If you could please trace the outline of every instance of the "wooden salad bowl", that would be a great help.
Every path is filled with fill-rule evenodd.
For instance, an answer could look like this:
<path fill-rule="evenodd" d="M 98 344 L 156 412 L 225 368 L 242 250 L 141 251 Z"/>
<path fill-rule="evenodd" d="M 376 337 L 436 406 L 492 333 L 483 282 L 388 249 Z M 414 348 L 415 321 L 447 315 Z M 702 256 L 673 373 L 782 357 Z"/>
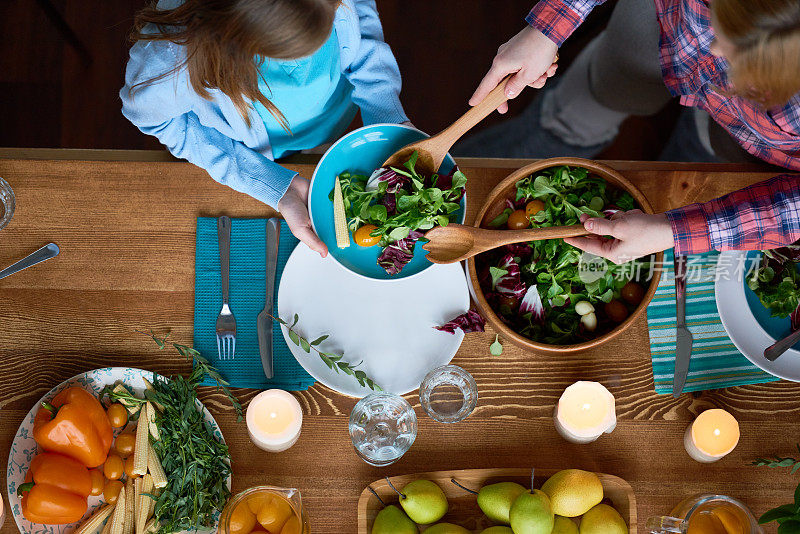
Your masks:
<path fill-rule="evenodd" d="M 487 302 L 477 276 L 476 257 L 467 259 L 467 271 L 471 292 L 479 311 L 488 322 L 502 337 L 527 350 L 540 353 L 555 354 L 579 353 L 602 345 L 629 328 L 645 312 L 655 293 L 660 277 L 660 269 L 654 269 L 652 277 L 641 302 L 624 321 L 608 332 L 588 341 L 569 345 L 553 345 L 535 341 L 516 332 L 503 322 Z M 560 157 L 538 161 L 514 171 L 491 191 L 483 205 L 478 212 L 474 223 L 474 227 L 484 227 L 505 209 L 505 199 L 515 197 L 517 181 L 541 170 L 552 167 L 565 166 L 581 167 L 602 178 L 615 187 L 630 193 L 641 210 L 646 213 L 654 213 L 653 208 L 642 192 L 615 170 L 602 164 L 586 159 L 570 157 Z M 663 252 L 658 252 L 655 259 L 657 266 L 663 262 Z"/>
<path fill-rule="evenodd" d="M 413 480 L 426 479 L 437 483 L 443 490 L 448 500 L 449 508 L 442 521 L 460 525 L 473 532 L 478 532 L 492 525 L 491 521 L 483 515 L 476 501 L 476 496 L 452 483 L 450 479 L 455 479 L 459 484 L 476 491 L 485 485 L 505 481 L 517 482 L 527 488 L 529 487 L 531 470 L 527 468 L 490 468 L 431 472 L 390 477 L 392 484 L 399 489 Z M 633 534 L 637 533 L 637 516 L 635 495 L 629 483 L 616 476 L 598 473 L 604 492 L 604 502 L 612 506 L 619 512 Z M 370 488 L 387 504 L 398 504 L 397 496 L 385 479 L 379 479 L 363 490 L 358 503 L 358 534 L 370 534 L 376 514 L 384 507 Z M 546 479 L 558 471 L 554 469 L 540 469 L 536 468 L 535 485 L 538 489 Z"/>

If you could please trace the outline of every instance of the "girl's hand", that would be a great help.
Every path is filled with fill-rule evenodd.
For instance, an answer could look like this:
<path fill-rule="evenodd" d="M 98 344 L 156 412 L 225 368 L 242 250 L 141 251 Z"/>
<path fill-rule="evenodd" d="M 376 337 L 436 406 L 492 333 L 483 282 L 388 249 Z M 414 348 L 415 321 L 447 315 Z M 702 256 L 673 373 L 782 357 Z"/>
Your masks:
<path fill-rule="evenodd" d="M 298 175 L 292 181 L 289 188 L 279 202 L 277 207 L 292 232 L 297 238 L 323 257 L 327 255 L 328 251 L 327 247 L 314 232 L 307 207 L 308 203 L 309 181 Z"/>
<path fill-rule="evenodd" d="M 652 253 L 659 252 L 674 246 L 672 227 L 665 214 L 646 214 L 637 209 L 625 212 L 618 212 L 610 219 L 590 218 L 586 215 L 581 215 L 581 221 L 586 229 L 594 235 L 583 237 L 565 238 L 564 241 L 586 252 L 607 258 L 617 264 L 623 263 Z"/>
<path fill-rule="evenodd" d="M 469 105 L 474 106 L 480 102 L 509 74 L 516 73 L 507 83 L 505 91 L 508 99 L 512 99 L 519 95 L 526 86 L 537 88 L 543 87 L 548 78 L 554 75 L 557 67 L 555 63 L 558 49 L 557 45 L 537 29 L 527 26 L 507 42 L 500 46 L 490 69 L 484 77 L 469 101 Z M 504 114 L 508 109 L 507 103 L 503 103 L 497 111 Z"/>

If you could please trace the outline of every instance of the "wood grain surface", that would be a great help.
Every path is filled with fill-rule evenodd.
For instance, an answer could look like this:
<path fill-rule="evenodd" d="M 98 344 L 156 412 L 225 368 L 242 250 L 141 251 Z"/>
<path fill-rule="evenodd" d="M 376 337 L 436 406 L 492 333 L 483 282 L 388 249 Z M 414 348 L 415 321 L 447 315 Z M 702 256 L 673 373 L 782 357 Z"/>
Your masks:
<path fill-rule="evenodd" d="M 579 468 L 621 476 L 635 490 L 640 526 L 649 516 L 667 513 L 681 498 L 697 492 L 719 492 L 742 499 L 757 513 L 790 501 L 797 480 L 784 472 L 748 466 L 755 457 L 774 454 L 791 455 L 798 437 L 800 386 L 785 381 L 673 397 L 654 394 L 646 322 L 642 317 L 635 326 L 600 349 L 572 356 L 550 356 L 526 352 L 507 343 L 502 357 L 488 355 L 494 332 L 468 334 L 453 362 L 473 373 L 479 388 L 478 408 L 466 421 L 449 426 L 424 417 L 416 395 L 407 395 L 420 417 L 418 441 L 398 463 L 382 470 L 360 462 L 349 441 L 346 419 L 355 401 L 318 385 L 296 395 L 305 409 L 304 427 L 299 442 L 287 452 L 271 455 L 254 447 L 222 397 L 206 387 L 201 397 L 220 424 L 232 452 L 234 491 L 264 483 L 300 488 L 315 533 L 356 533 L 357 501 L 364 487 L 381 476 L 440 470 L 508 467 Z M 15 189 L 18 209 L 10 225 L 0 232 L 0 265 L 5 266 L 52 240 L 62 248 L 58 258 L 0 281 L 0 460 L 4 466 L 12 437 L 30 406 L 51 387 L 77 373 L 102 366 L 136 366 L 166 374 L 187 372 L 190 365 L 174 353 L 159 350 L 135 329 L 169 330 L 177 341 L 192 343 L 195 228 L 197 216 L 267 217 L 273 210 L 212 181 L 202 170 L 183 162 L 0 160 L 0 173 Z M 711 198 L 772 176 L 748 167 L 610 162 L 642 190 L 658 211 Z M 554 405 L 564 388 L 578 379 L 602 381 L 616 397 L 619 423 L 614 432 L 589 445 L 568 444 L 556 434 L 551 417 Z M 700 465 L 689 458 L 682 446 L 683 431 L 699 411 L 712 406 L 728 409 L 739 419 L 743 438 L 734 452 L 716 464 Z M 468 177 L 469 222 L 490 189 L 522 162 L 469 160 L 461 163 Z M 7 517 L 0 534 L 17 531 L 12 517 Z M 257 391 L 236 389 L 237 396 L 246 403 Z M 297 165 L 300 174 L 311 176 L 312 165 Z M 0 487 L 6 499 L 5 469 L 0 469 Z"/>

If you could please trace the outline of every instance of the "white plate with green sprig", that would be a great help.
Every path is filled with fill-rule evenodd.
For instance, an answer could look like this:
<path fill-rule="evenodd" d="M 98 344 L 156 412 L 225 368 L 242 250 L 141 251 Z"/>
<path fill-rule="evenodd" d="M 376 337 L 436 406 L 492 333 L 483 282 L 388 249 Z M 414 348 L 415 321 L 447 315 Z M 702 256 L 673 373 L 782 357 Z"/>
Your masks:
<path fill-rule="evenodd" d="M 281 278 L 278 295 L 278 311 L 281 318 L 292 323 L 296 314 L 299 319 L 293 330 L 303 338 L 312 342 L 327 335 L 322 341 L 307 350 L 295 343 L 286 324 L 281 327 L 288 346 L 300 365 L 316 380 L 339 393 L 355 397 L 363 397 L 373 391 L 367 383 L 361 385 L 354 374 L 360 372 L 385 391 L 402 395 L 417 389 L 425 375 L 432 369 L 449 363 L 460 346 L 464 335 L 459 328 L 454 335 L 434 328 L 467 311 L 470 303 L 467 283 L 461 264 L 434 265 L 413 277 L 391 284 L 375 280 L 368 280 L 345 269 L 330 257 L 322 258 L 300 242 L 291 255 Z M 338 372 L 327 364 L 317 351 L 343 358 L 327 362 L 338 367 Z M 353 370 L 351 375 L 344 367 Z"/>
<path fill-rule="evenodd" d="M 33 523 L 23 517 L 20 498 L 17 494 L 17 487 L 23 483 L 32 459 L 41 451 L 32 436 L 34 418 L 42 402 L 52 400 L 60 391 L 73 386 L 82 387 L 96 396 L 107 386 L 122 382 L 136 395 L 142 398 L 146 385 L 145 379 L 154 382 L 154 373 L 143 369 L 123 367 L 113 367 L 92 370 L 76 375 L 53 388 L 36 403 L 22 421 L 11 444 L 7 469 L 7 494 L 11 512 L 21 533 L 26 534 L 69 534 L 104 503 L 102 497 L 89 496 L 88 509 L 82 520 L 75 523 L 63 525 L 48 525 Z M 224 444 L 225 441 L 220 428 L 209 411 L 198 401 L 198 409 L 202 410 L 204 419 L 208 424 L 215 438 Z M 215 515 L 213 528 L 206 532 L 216 531 L 219 514 Z M 231 475 L 226 482 L 229 490 L 231 487 Z M 161 375 L 155 375 L 159 380 Z"/>

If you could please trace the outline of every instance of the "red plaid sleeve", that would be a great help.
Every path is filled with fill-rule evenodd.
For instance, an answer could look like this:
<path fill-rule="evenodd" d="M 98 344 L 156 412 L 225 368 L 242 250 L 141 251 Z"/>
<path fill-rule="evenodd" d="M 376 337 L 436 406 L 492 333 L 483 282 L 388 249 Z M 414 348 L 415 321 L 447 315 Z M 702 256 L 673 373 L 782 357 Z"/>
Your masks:
<path fill-rule="evenodd" d="M 585 19 L 595 6 L 601 4 L 606 0 L 540 0 L 529 13 L 526 20 L 530 25 L 540 31 L 560 47 L 563 43 Z"/>
<path fill-rule="evenodd" d="M 800 175 L 781 175 L 708 202 L 688 206 L 666 212 L 673 229 L 676 254 L 696 254 L 716 250 L 749 250 L 768 249 L 788 245 L 800 239 Z"/>

